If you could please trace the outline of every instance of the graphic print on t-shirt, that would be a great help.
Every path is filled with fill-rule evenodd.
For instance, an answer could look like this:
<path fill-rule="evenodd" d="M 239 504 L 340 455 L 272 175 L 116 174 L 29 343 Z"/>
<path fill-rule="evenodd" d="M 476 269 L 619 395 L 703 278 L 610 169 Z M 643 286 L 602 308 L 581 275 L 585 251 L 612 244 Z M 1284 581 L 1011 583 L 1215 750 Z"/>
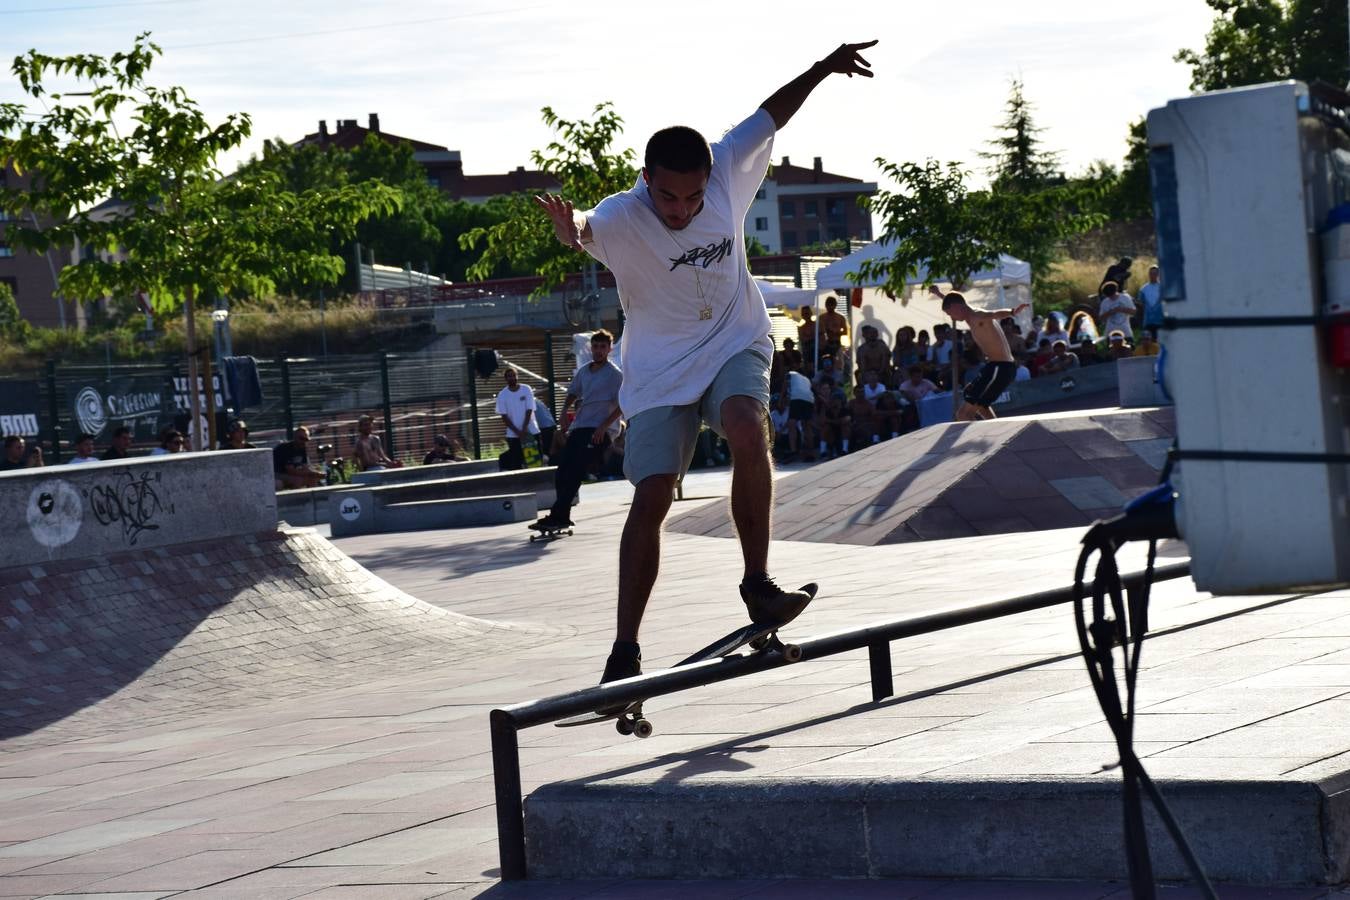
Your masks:
<path fill-rule="evenodd" d="M 678 258 L 674 257 L 669 258 L 671 265 L 669 272 L 682 265 L 697 266 L 706 270 L 711 264 L 716 263 L 731 255 L 733 246 L 732 237 L 725 237 L 720 241 L 711 241 L 705 246 L 687 250 Z"/>

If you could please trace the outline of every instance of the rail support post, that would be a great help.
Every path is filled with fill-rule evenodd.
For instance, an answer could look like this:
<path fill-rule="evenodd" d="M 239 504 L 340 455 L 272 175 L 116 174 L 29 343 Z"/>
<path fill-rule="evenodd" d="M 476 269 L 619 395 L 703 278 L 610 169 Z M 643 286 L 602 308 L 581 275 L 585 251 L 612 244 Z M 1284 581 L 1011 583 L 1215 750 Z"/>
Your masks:
<path fill-rule="evenodd" d="M 868 647 L 873 703 L 894 695 L 891 655 L 889 640 L 870 643 Z"/>
<path fill-rule="evenodd" d="M 524 880 L 527 876 L 526 865 L 522 791 L 520 777 L 517 729 L 509 714 L 501 710 L 493 710 L 490 715 L 490 724 L 499 844 L 500 876 L 503 881 Z"/>

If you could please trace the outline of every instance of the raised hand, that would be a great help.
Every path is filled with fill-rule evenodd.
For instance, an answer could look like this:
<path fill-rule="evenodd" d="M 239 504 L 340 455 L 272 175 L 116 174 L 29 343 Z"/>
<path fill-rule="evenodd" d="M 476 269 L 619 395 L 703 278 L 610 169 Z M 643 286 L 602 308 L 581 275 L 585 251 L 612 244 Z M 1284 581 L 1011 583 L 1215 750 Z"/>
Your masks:
<path fill-rule="evenodd" d="M 877 44 L 877 39 L 868 42 L 852 44 L 842 44 L 820 63 L 831 73 L 847 74 L 850 78 L 856 74 L 865 77 L 873 77 L 874 73 L 870 70 L 871 64 L 862 57 L 859 51 L 869 48 Z"/>
<path fill-rule="evenodd" d="M 551 194 L 535 195 L 534 200 L 549 216 L 554 228 L 556 237 L 565 246 L 584 252 L 585 248 L 582 243 L 582 233 L 576 222 L 573 204 L 560 196 Z"/>

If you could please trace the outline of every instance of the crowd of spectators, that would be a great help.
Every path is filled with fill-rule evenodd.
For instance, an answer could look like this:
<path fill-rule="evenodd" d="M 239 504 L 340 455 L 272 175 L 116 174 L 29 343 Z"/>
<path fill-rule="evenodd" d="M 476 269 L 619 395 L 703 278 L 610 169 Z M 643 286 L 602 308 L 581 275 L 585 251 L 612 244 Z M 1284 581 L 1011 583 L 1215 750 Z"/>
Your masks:
<path fill-rule="evenodd" d="M 889 345 L 872 325 L 862 325 L 854 366 L 843 344 L 848 325 L 831 297 L 817 320 L 810 307 L 802 307 L 797 339 L 786 338 L 774 357 L 771 373 L 771 420 L 775 435 L 775 452 L 780 460 L 828 458 L 855 451 L 919 428 L 918 405 L 931 393 L 953 390 L 953 354 L 957 354 L 959 387 L 976 378 L 985 360 L 969 335 L 941 322 L 931 330 L 902 327 Z M 1136 301 L 1124 289 L 1132 261 L 1127 257 L 1112 265 L 1102 282 L 1095 313 L 1081 308 L 1068 317 L 1058 311 L 1034 319 L 1026 333 L 1011 317 L 1000 322 L 1017 366 L 1016 382 L 1064 374 L 1072 370 L 1111 362 L 1124 357 L 1158 354 L 1157 330 L 1162 323 L 1158 268 L 1152 267 Z"/>

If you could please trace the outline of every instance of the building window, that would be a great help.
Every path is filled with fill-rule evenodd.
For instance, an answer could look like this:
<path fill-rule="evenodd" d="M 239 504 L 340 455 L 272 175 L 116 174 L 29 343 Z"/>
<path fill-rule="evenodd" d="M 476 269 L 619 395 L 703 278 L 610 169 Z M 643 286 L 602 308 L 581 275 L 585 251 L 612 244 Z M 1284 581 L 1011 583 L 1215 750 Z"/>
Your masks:
<path fill-rule="evenodd" d="M 780 214 L 782 218 L 793 218 L 795 215 L 795 202 L 790 200 L 780 201 Z"/>
<path fill-rule="evenodd" d="M 813 218 L 818 216 L 818 202 L 815 200 L 804 201 L 804 215 L 809 218 Z"/>
<path fill-rule="evenodd" d="M 768 231 L 768 217 L 757 217 L 755 220 L 755 231 Z"/>
<path fill-rule="evenodd" d="M 0 241 L 0 258 L 12 258 L 14 255 L 12 248 L 6 243 Z"/>
<path fill-rule="evenodd" d="M 757 200 L 761 200 L 766 199 L 767 192 L 765 188 L 761 187 L 756 193 L 755 197 Z"/>
<path fill-rule="evenodd" d="M 431 186 L 439 189 L 441 185 L 440 179 L 438 175 L 427 175 L 427 183 Z"/>
<path fill-rule="evenodd" d="M 836 198 L 827 199 L 827 216 L 830 222 L 841 222 L 845 220 L 845 210 L 843 200 Z"/>
<path fill-rule="evenodd" d="M 834 241 L 846 240 L 847 236 L 846 229 L 841 226 L 830 226 L 828 230 L 829 240 Z"/>
<path fill-rule="evenodd" d="M 796 231 L 783 231 L 782 236 L 784 249 L 796 248 L 798 245 Z"/>

